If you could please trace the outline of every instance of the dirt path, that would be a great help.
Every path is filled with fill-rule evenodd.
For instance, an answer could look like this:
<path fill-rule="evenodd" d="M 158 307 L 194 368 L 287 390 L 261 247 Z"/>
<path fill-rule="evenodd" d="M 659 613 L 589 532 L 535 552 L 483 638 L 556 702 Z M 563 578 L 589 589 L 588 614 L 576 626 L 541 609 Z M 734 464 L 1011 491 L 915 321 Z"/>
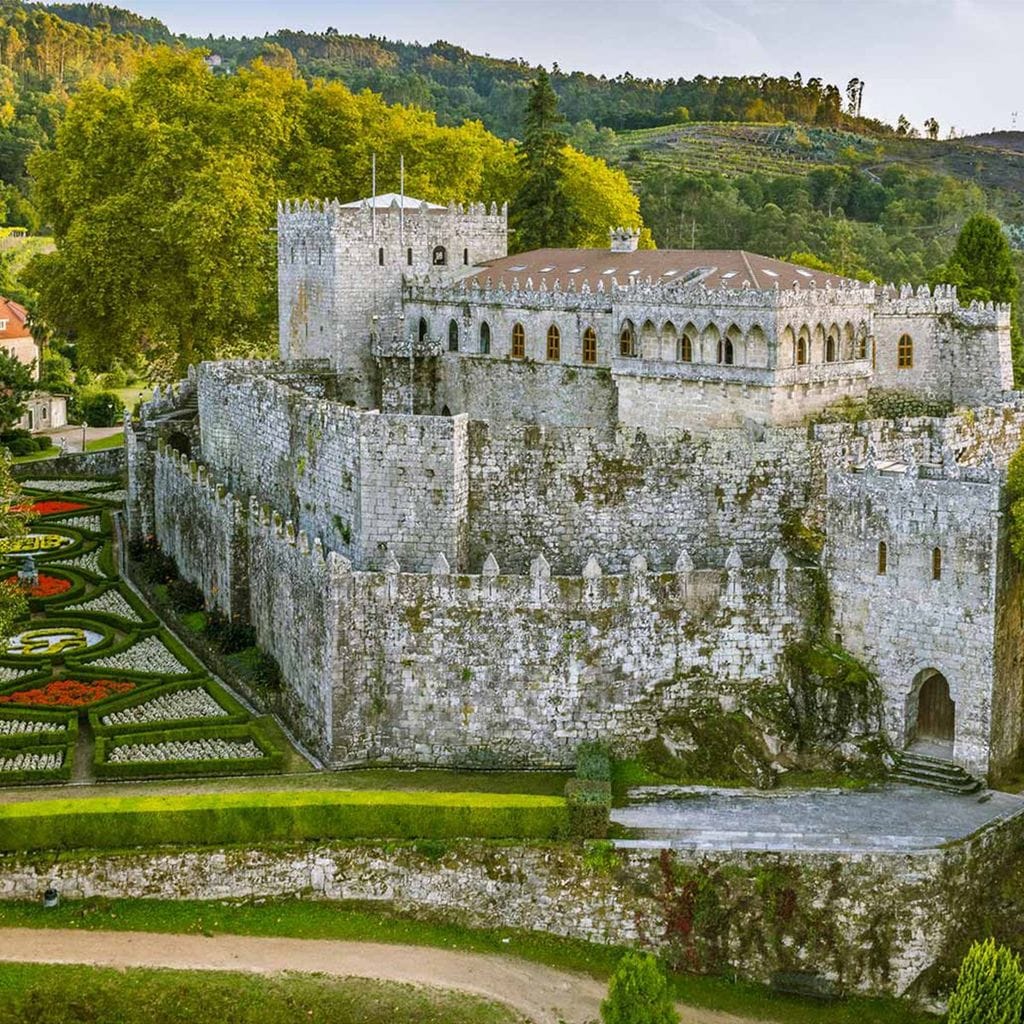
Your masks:
<path fill-rule="evenodd" d="M 559 971 L 516 958 L 412 946 L 339 941 L 221 935 L 211 936 L 133 932 L 0 928 L 0 961 L 230 971 L 265 974 L 291 971 L 402 982 L 460 991 L 506 1004 L 538 1024 L 581 1024 L 599 1019 L 599 1005 L 607 986 L 588 976 Z M 749 1019 L 679 1005 L 682 1024 L 762 1024 Z"/>

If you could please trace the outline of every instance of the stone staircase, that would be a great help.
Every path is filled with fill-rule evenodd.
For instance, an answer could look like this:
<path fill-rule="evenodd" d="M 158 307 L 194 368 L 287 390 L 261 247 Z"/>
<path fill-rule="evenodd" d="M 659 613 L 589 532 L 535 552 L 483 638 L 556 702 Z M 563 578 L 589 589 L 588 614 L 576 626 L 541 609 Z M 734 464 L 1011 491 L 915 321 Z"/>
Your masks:
<path fill-rule="evenodd" d="M 980 791 L 984 786 L 983 782 L 958 765 L 943 759 L 910 751 L 904 751 L 897 756 L 896 764 L 890 778 L 894 781 L 923 786 L 958 795 L 971 795 Z"/>

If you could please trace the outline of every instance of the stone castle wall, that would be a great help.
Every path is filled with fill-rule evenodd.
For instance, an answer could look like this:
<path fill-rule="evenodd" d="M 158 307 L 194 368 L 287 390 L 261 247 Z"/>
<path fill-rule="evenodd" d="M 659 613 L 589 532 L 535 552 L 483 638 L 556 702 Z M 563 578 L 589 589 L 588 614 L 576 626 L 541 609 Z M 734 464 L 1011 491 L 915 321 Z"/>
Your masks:
<path fill-rule="evenodd" d="M 9 855 L 0 858 L 0 899 L 38 902 L 52 884 L 64 899 L 256 900 L 285 897 L 378 903 L 403 913 L 449 921 L 466 926 L 541 932 L 607 945 L 647 948 L 684 970 L 738 975 L 767 984 L 776 972 L 802 972 L 831 983 L 838 991 L 928 997 L 948 986 L 971 940 L 1011 935 L 1018 926 L 1018 900 L 1006 900 L 1007 884 L 1018 875 L 1024 827 L 1020 815 L 940 850 L 903 851 L 899 855 L 807 852 L 612 849 L 605 844 L 528 846 L 467 841 L 446 843 L 440 851 L 402 843 L 371 843 L 133 852 Z"/>

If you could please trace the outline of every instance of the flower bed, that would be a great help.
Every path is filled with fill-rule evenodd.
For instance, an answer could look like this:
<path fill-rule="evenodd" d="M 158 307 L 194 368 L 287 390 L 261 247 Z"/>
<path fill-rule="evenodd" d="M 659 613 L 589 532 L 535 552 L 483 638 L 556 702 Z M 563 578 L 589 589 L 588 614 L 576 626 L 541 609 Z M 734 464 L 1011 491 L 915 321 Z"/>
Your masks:
<path fill-rule="evenodd" d="M 41 733 L 65 732 L 67 728 L 67 722 L 55 722 L 51 720 L 12 718 L 0 717 L 0 742 L 13 736 L 34 735 Z"/>
<path fill-rule="evenodd" d="M 38 583 L 25 593 L 30 598 L 43 599 L 60 595 L 65 593 L 71 589 L 73 584 L 70 580 L 44 573 L 39 573 Z M 5 583 L 21 587 L 21 584 L 17 575 L 13 575 L 6 578 Z"/>
<path fill-rule="evenodd" d="M 84 570 L 96 576 L 102 577 L 107 575 L 106 571 L 100 564 L 100 548 L 86 552 L 74 558 L 60 560 L 60 565 L 66 565 L 74 569 Z"/>
<path fill-rule="evenodd" d="M 0 704 L 11 704 L 40 707 L 84 707 L 116 695 L 129 693 L 136 688 L 136 684 L 129 681 L 107 680 L 78 680 L 66 679 L 51 682 L 35 688 L 16 691 L 12 693 L 0 696 Z"/>
<path fill-rule="evenodd" d="M 194 670 L 182 663 L 160 638 L 153 636 L 148 636 L 121 651 L 89 662 L 90 667 L 96 667 L 148 674 L 170 676 L 191 675 Z"/>
<path fill-rule="evenodd" d="M 63 548 L 72 546 L 77 542 L 75 538 L 62 534 L 52 533 L 29 533 L 21 536 L 0 539 L 0 553 L 11 555 L 32 554 L 46 555 L 59 551 Z"/>
<path fill-rule="evenodd" d="M 157 695 L 150 699 L 132 706 L 106 714 L 99 720 L 103 726 L 133 725 L 184 720 L 228 717 L 228 712 L 202 685 Z"/>
<path fill-rule="evenodd" d="M 75 517 L 51 521 L 53 525 L 61 527 L 68 527 L 94 533 L 99 533 L 103 532 L 102 521 L 100 515 L 85 515 Z"/>
<path fill-rule="evenodd" d="M 89 497 L 110 502 L 123 503 L 127 500 L 127 491 L 122 489 L 99 493 L 91 495 Z"/>
<path fill-rule="evenodd" d="M 64 750 L 57 748 L 48 751 L 38 752 L 26 751 L 6 752 L 0 749 L 0 780 L 5 773 L 39 772 L 48 772 L 62 767 L 64 763 Z"/>
<path fill-rule="evenodd" d="M 22 487 L 31 490 L 60 492 L 65 493 L 78 493 L 94 491 L 104 487 L 109 487 L 113 481 L 107 480 L 72 479 L 28 479 L 20 482 Z"/>
<path fill-rule="evenodd" d="M 95 592 L 86 599 L 72 604 L 63 604 L 60 609 L 61 614 L 77 612 L 89 615 L 97 613 L 101 616 L 109 616 L 132 623 L 141 624 L 144 620 L 142 612 L 133 605 L 126 596 L 121 593 L 115 584 L 104 591 Z"/>
<path fill-rule="evenodd" d="M 79 511 L 91 507 L 83 503 L 57 499 L 42 499 L 29 504 L 22 504 L 12 507 L 11 511 L 17 513 L 29 513 L 39 516 L 46 516 Z"/>
<path fill-rule="evenodd" d="M 134 764 L 142 762 L 161 762 L 246 760 L 262 758 L 265 754 L 253 740 L 234 741 L 218 738 L 210 738 L 187 741 L 169 741 L 157 743 L 131 743 L 114 746 L 108 749 L 107 763 L 112 764 Z"/>

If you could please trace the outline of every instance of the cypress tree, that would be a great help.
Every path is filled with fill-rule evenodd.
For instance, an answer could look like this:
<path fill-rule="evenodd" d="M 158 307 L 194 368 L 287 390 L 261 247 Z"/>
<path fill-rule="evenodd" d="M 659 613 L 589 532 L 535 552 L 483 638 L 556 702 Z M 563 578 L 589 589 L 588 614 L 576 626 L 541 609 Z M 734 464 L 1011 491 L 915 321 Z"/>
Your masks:
<path fill-rule="evenodd" d="M 990 938 L 983 943 L 974 943 L 963 960 L 955 989 L 949 1001 L 947 1024 L 1019 1024 L 1024 1003 L 1024 979 L 1018 958 L 1006 948 L 998 945 Z"/>
<path fill-rule="evenodd" d="M 603 1024 L 678 1024 L 679 1018 L 675 1010 L 665 975 L 656 958 L 650 954 L 630 951 L 626 953 L 619 962 L 610 980 L 608 996 L 601 1006 L 601 1017 Z"/>
<path fill-rule="evenodd" d="M 558 99 L 551 85 L 547 71 L 541 67 L 531 88 L 524 123 L 524 136 L 517 155 L 523 180 L 513 202 L 511 220 L 520 250 L 573 245 L 571 209 L 565 184 L 564 119 L 558 109 Z"/>
<path fill-rule="evenodd" d="M 957 285 L 959 298 L 963 301 L 977 300 L 1010 303 L 1016 301 L 1019 282 L 1011 248 L 998 220 L 986 214 L 975 214 L 965 222 L 946 267 L 946 280 Z"/>

